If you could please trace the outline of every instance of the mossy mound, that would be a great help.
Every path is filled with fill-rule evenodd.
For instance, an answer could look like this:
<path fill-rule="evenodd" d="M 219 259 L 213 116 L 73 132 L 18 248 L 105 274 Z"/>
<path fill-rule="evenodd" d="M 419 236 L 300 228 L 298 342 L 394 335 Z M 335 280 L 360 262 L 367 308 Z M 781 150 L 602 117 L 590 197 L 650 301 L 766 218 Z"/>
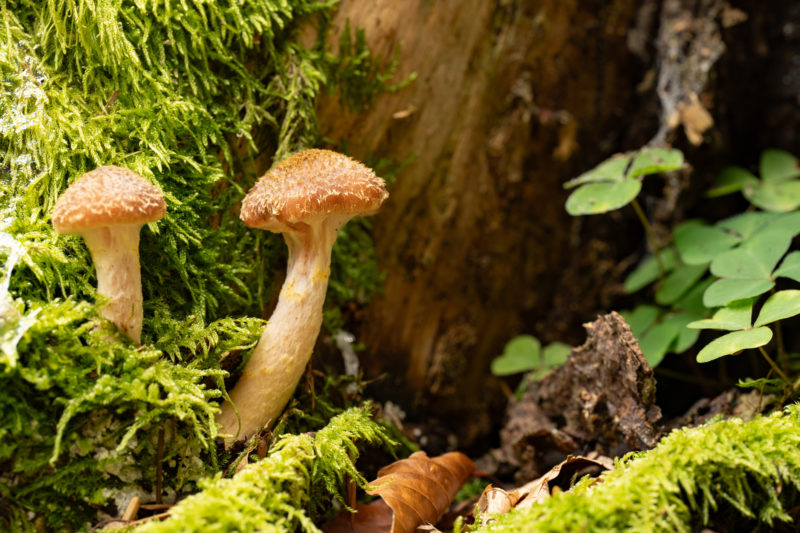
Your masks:
<path fill-rule="evenodd" d="M 20 530 L 32 526 L 31 516 L 45 517 L 48 526 L 81 528 L 133 494 L 153 497 L 158 462 L 163 465 L 164 497 L 192 489 L 195 480 L 218 471 L 214 411 L 224 389 L 220 361 L 226 354 L 251 349 L 261 330 L 275 267 L 281 267 L 285 248 L 279 237 L 247 229 L 237 218 L 236 206 L 262 169 L 295 150 L 319 144 L 314 102 L 322 89 L 337 90 L 350 105 L 362 105 L 387 86 L 388 74 L 358 39 L 347 33 L 336 55 L 326 48 L 324 34 L 332 2 L 268 0 L 0 0 L 0 151 L 0 348 L 0 529 Z M 142 347 L 134 346 L 97 317 L 94 270 L 81 237 L 55 235 L 49 216 L 60 193 L 84 172 L 110 163 L 132 169 L 161 186 L 168 205 L 165 219 L 142 229 L 141 254 L 145 315 Z M 337 308 L 348 301 L 367 298 L 380 282 L 367 226 L 359 222 L 348 228 L 335 253 L 327 324 L 337 326 Z M 320 37 L 304 46 L 300 34 L 312 34 L 317 27 Z"/>
<path fill-rule="evenodd" d="M 631 454 L 619 461 L 615 470 L 604 473 L 597 482 L 589 478 L 582 479 L 570 492 L 559 493 L 542 504 L 498 518 L 479 531 L 489 533 L 514 532 L 556 532 L 571 531 L 604 532 L 632 531 L 643 532 L 690 532 L 732 521 L 750 520 L 767 530 L 793 519 L 788 513 L 797 503 L 800 486 L 800 404 L 794 404 L 785 410 L 747 422 L 736 419 L 712 422 L 700 427 L 672 431 L 653 450 Z"/>

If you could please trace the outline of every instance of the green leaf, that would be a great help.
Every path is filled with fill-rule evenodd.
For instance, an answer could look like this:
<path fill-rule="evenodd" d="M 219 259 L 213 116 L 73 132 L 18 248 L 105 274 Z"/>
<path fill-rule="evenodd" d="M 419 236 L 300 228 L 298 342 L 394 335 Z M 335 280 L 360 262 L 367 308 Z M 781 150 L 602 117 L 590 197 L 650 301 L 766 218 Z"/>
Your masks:
<path fill-rule="evenodd" d="M 664 322 L 653 327 L 645 333 L 639 341 L 640 347 L 645 358 L 651 367 L 657 366 L 663 359 L 673 342 L 677 337 L 679 333 L 679 328 L 675 323 L 669 322 Z"/>
<path fill-rule="evenodd" d="M 551 368 L 563 364 L 571 353 L 572 347 L 564 343 L 558 342 L 553 342 L 544 347 L 542 351 L 542 357 L 544 361 L 544 366 Z"/>
<path fill-rule="evenodd" d="M 521 335 L 512 339 L 507 343 L 501 356 L 493 360 L 491 366 L 491 372 L 497 376 L 502 376 L 514 374 L 531 370 L 540 367 L 540 342 L 534 337 L 530 335 Z"/>
<path fill-rule="evenodd" d="M 683 353 L 695 344 L 700 334 L 700 330 L 690 329 L 685 324 L 680 328 L 678 337 L 672 349 L 673 353 Z M 687 324 L 694 320 L 698 316 L 686 316 Z"/>
<path fill-rule="evenodd" d="M 673 171 L 678 170 L 684 167 L 684 158 L 683 154 L 680 150 L 659 148 L 645 147 L 633 156 L 633 161 L 628 172 L 628 177 L 633 178 L 650 174 Z"/>
<path fill-rule="evenodd" d="M 709 319 L 698 320 L 687 324 L 686 328 L 697 329 L 712 329 L 733 331 L 738 330 L 749 329 L 751 326 L 752 311 L 755 299 L 747 299 L 734 302 L 727 306 L 719 310 Z"/>
<path fill-rule="evenodd" d="M 793 210 L 800 206 L 800 181 L 790 181 L 786 182 L 765 182 L 757 186 L 751 188 L 749 187 L 744 190 L 745 197 L 754 205 L 766 211 L 780 212 L 784 212 Z"/>
<path fill-rule="evenodd" d="M 784 182 L 796 177 L 800 177 L 800 164 L 797 158 L 785 151 L 773 149 L 769 149 L 762 152 L 760 163 L 760 171 L 761 177 L 764 182 Z"/>
<path fill-rule="evenodd" d="M 800 251 L 795 251 L 788 254 L 784 259 L 781 264 L 773 273 L 773 277 L 785 277 L 800 282 Z"/>
<path fill-rule="evenodd" d="M 674 343 L 670 348 L 668 352 L 681 353 L 693 345 L 699 336 L 700 331 L 686 328 L 687 324 L 703 317 L 695 313 L 677 312 L 679 313 L 671 313 L 661 322 L 672 324 L 676 326 L 678 330 L 678 334 Z"/>
<path fill-rule="evenodd" d="M 703 265 L 709 263 L 714 257 L 741 242 L 740 238 L 719 228 L 691 221 L 682 223 L 675 228 L 674 233 L 675 245 L 684 263 L 691 265 Z"/>
<path fill-rule="evenodd" d="M 644 259 L 639 264 L 626 278 L 624 282 L 624 290 L 628 293 L 633 293 L 643 288 L 658 279 L 659 275 L 658 265 L 655 257 L 652 255 Z M 665 272 L 670 272 L 675 266 L 677 255 L 674 248 L 670 247 L 660 251 L 660 256 Z"/>
<path fill-rule="evenodd" d="M 703 295 L 703 304 L 710 308 L 724 306 L 733 301 L 754 297 L 769 291 L 774 285 L 773 281 L 765 279 L 746 279 L 724 278 L 716 281 L 710 285 Z"/>
<path fill-rule="evenodd" d="M 709 286 L 713 283 L 714 279 L 710 276 L 694 286 L 677 302 L 673 305 L 673 309 L 687 312 L 696 315 L 700 318 L 705 317 L 709 310 L 709 308 L 703 304 L 703 295 Z"/>
<path fill-rule="evenodd" d="M 697 361 L 703 363 L 747 349 L 759 347 L 768 343 L 772 337 L 772 332 L 767 326 L 753 329 L 729 333 L 716 339 L 704 347 L 697 355 Z"/>
<path fill-rule="evenodd" d="M 724 169 L 717 178 L 713 187 L 707 193 L 707 197 L 716 197 L 728 194 L 742 190 L 747 186 L 757 186 L 760 182 L 757 177 L 745 170 L 739 167 L 732 166 Z"/>
<path fill-rule="evenodd" d="M 755 326 L 761 326 L 800 314 L 800 290 L 784 290 L 775 293 L 768 298 L 764 304 L 755 323 Z"/>
<path fill-rule="evenodd" d="M 643 184 L 638 180 L 633 179 L 619 182 L 591 183 L 582 186 L 573 192 L 568 199 L 566 205 L 567 212 L 572 216 L 604 213 L 615 210 L 626 205 L 637 196 Z"/>
<path fill-rule="evenodd" d="M 746 240 L 755 232 L 763 227 L 772 220 L 783 215 L 775 213 L 763 212 L 746 212 L 723 220 L 717 223 L 716 226 L 729 231 L 735 232 L 742 240 Z"/>
<path fill-rule="evenodd" d="M 660 309 L 655 306 L 643 304 L 638 306 L 631 311 L 624 311 L 620 313 L 628 324 L 635 337 L 640 338 L 645 331 L 654 324 L 660 313 Z"/>
<path fill-rule="evenodd" d="M 682 265 L 673 270 L 665 279 L 663 283 L 656 293 L 655 298 L 657 303 L 664 305 L 671 304 L 675 302 L 683 295 L 703 276 L 707 269 L 706 264 L 701 265 Z"/>
<path fill-rule="evenodd" d="M 627 154 L 616 154 L 598 165 L 594 168 L 567 182 L 563 185 L 566 189 L 570 189 L 586 183 L 607 182 L 619 182 L 625 179 L 625 172 L 631 160 L 631 155 Z"/>
<path fill-rule="evenodd" d="M 768 278 L 780 259 L 787 251 L 791 243 L 792 237 L 791 233 L 782 228 L 770 228 L 756 233 L 738 248 L 724 252 L 716 257 L 711 263 L 711 272 L 718 277 L 729 278 Z"/>
<path fill-rule="evenodd" d="M 782 213 L 776 213 L 764 224 L 763 228 L 759 228 L 753 235 L 761 232 L 780 228 L 793 236 L 800 234 L 800 212 L 794 211 L 796 212 Z"/>

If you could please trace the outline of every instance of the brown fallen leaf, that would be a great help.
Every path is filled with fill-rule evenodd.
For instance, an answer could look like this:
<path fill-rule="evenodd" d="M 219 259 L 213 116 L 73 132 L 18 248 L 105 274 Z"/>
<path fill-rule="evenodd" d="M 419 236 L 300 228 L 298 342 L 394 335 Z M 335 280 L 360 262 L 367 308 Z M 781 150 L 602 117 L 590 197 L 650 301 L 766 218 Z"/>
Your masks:
<path fill-rule="evenodd" d="M 477 504 L 484 525 L 495 516 L 509 512 L 512 508 L 517 509 L 523 509 L 545 501 L 551 494 L 550 484 L 560 478 L 567 477 L 571 478 L 574 474 L 590 467 L 606 470 L 614 465 L 606 458 L 591 459 L 581 456 L 569 456 L 566 460 L 555 466 L 544 475 L 511 491 L 506 491 L 500 488 L 490 485 L 485 488 Z M 554 484 L 552 491 L 559 488 Z"/>
<path fill-rule="evenodd" d="M 431 459 L 423 452 L 415 452 L 409 458 L 397 461 L 379 470 L 377 479 L 370 483 L 373 488 L 368 494 L 382 497 L 369 504 L 357 505 L 355 515 L 346 510 L 322 527 L 325 533 L 355 533 L 370 532 L 413 533 L 419 525 L 435 523 L 447 510 L 454 496 L 474 471 L 474 464 L 467 456 L 459 452 L 452 452 Z"/>

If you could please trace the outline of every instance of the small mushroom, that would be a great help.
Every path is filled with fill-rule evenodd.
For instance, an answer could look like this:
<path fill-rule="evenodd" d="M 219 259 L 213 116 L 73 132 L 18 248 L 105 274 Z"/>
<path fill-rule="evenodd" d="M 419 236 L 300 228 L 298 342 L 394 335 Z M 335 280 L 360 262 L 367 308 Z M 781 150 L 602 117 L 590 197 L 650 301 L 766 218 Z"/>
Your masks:
<path fill-rule="evenodd" d="M 143 316 L 141 280 L 139 258 L 139 236 L 141 227 L 146 223 L 161 219 L 166 212 L 166 205 L 159 189 L 131 170 L 114 166 L 102 166 L 83 175 L 68 187 L 57 201 L 52 214 L 52 220 L 55 231 L 60 234 L 78 234 L 83 237 L 91 254 L 97 274 L 97 291 L 108 300 L 100 310 L 100 315 L 113 322 L 136 343 L 140 343 Z"/>
<path fill-rule="evenodd" d="M 354 216 L 375 214 L 388 196 L 384 182 L 371 169 L 344 155 L 327 150 L 311 149 L 294 154 L 277 165 L 258 181 L 243 200 L 240 217 L 247 226 L 283 234 L 288 250 L 287 274 L 275 309 L 258 343 L 229 396 L 240 416 L 241 426 L 230 402 L 224 403 L 217 419 L 222 433 L 234 436 L 225 439 L 228 446 L 237 437 L 248 438 L 275 421 L 291 397 L 309 360 L 322 323 L 322 312 L 330 271 L 331 251 L 339 229 Z"/>

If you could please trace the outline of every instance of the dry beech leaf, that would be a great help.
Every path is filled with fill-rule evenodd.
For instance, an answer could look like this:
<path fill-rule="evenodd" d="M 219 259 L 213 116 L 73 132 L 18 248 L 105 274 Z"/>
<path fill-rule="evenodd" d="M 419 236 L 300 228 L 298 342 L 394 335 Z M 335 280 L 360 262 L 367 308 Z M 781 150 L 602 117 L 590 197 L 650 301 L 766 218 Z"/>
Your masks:
<path fill-rule="evenodd" d="M 447 510 L 454 496 L 474 471 L 474 464 L 467 456 L 459 452 L 452 452 L 431 459 L 423 452 L 416 452 L 409 457 L 386 466 L 378 472 L 378 478 L 369 484 L 375 488 L 367 493 L 382 498 L 366 505 L 357 505 L 355 515 L 345 510 L 322 528 L 325 533 L 353 533 L 370 532 L 413 533 L 418 526 L 435 523 Z M 391 521 L 386 520 L 391 515 Z"/>
<path fill-rule="evenodd" d="M 543 476 L 511 491 L 506 491 L 500 488 L 490 485 L 485 488 L 477 504 L 485 525 L 494 516 L 507 513 L 513 508 L 518 509 L 530 507 L 547 499 L 551 495 L 550 483 L 559 478 L 567 476 L 571 478 L 574 474 L 591 467 L 603 470 L 612 468 L 614 463 L 610 459 L 603 457 L 594 458 L 569 456 L 566 460 L 555 466 Z"/>

